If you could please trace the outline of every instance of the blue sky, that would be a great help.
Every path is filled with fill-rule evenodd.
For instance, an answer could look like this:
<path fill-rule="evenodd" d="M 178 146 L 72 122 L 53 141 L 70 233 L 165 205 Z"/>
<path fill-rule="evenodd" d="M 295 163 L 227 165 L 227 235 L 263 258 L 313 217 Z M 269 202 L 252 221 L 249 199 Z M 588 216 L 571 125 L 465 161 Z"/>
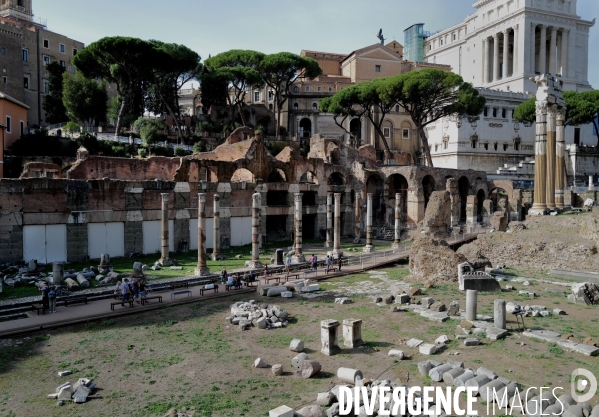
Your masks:
<path fill-rule="evenodd" d="M 376 34 L 381 27 L 387 40 L 396 39 L 403 44 L 403 30 L 414 23 L 425 23 L 425 30 L 436 31 L 460 22 L 474 11 L 471 0 L 305 0 L 292 2 L 285 0 L 141 0 L 33 0 L 34 17 L 47 19 L 49 29 L 88 44 L 104 36 L 124 35 L 184 44 L 198 52 L 204 58 L 231 49 L 253 49 L 268 53 L 283 51 L 298 53 L 303 49 L 331 52 L 345 53 L 377 42 Z M 599 47 L 599 23 L 590 30 L 589 80 L 595 88 L 599 88 L 599 54 L 593 52 Z M 578 14 L 587 21 L 599 16 L 599 0 L 578 0 Z"/>

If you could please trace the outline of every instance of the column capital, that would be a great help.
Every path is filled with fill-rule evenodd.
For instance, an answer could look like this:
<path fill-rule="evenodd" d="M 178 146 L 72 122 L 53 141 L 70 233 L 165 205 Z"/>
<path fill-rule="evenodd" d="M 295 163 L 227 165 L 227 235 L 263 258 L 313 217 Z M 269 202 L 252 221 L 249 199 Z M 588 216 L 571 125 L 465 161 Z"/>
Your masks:
<path fill-rule="evenodd" d="M 508 35 L 510 30 L 511 30 L 511 28 L 507 28 L 503 30 L 502 31 L 503 35 L 506 36 Z"/>
<path fill-rule="evenodd" d="M 489 44 L 489 40 L 490 41 L 488 37 L 483 39 L 483 43 L 487 44 L 488 42 Z"/>
<path fill-rule="evenodd" d="M 300 202 L 301 204 L 302 200 L 302 193 L 294 193 L 294 200 L 296 203 Z"/>
<path fill-rule="evenodd" d="M 163 202 L 168 202 L 169 200 L 169 193 L 161 193 L 161 197 Z"/>
<path fill-rule="evenodd" d="M 514 31 L 517 31 L 519 29 L 519 25 L 517 24 L 513 26 L 510 28 Z"/>
<path fill-rule="evenodd" d="M 496 33 L 492 35 L 492 36 L 494 40 L 494 41 L 498 41 L 497 40 L 499 36 L 499 33 Z"/>
<path fill-rule="evenodd" d="M 548 105 L 547 101 L 536 101 L 535 105 L 536 109 L 536 115 L 544 115 L 547 113 L 547 109 Z"/>
<path fill-rule="evenodd" d="M 213 196 L 215 202 L 219 202 L 220 200 L 220 196 L 219 194 L 215 194 L 214 197 Z"/>
<path fill-rule="evenodd" d="M 555 118 L 557 117 L 557 113 L 558 109 L 556 105 L 552 104 L 554 105 L 549 105 L 547 108 L 547 114 L 552 117 Z"/>
<path fill-rule="evenodd" d="M 334 196 L 335 202 L 340 201 L 342 196 L 342 193 L 334 193 Z"/>
<path fill-rule="evenodd" d="M 368 200 L 372 200 L 373 193 L 367 193 L 367 198 Z"/>
<path fill-rule="evenodd" d="M 556 111 L 557 112 L 556 116 L 556 120 L 558 121 L 562 121 L 562 123 L 565 119 L 566 113 L 566 109 L 563 107 L 558 107 Z"/>
<path fill-rule="evenodd" d="M 554 34 L 557 34 L 558 28 L 555 26 L 553 26 L 551 31 L 553 35 Z"/>
<path fill-rule="evenodd" d="M 202 203 L 205 203 L 206 201 L 206 194 L 204 193 L 198 193 L 198 201 Z"/>

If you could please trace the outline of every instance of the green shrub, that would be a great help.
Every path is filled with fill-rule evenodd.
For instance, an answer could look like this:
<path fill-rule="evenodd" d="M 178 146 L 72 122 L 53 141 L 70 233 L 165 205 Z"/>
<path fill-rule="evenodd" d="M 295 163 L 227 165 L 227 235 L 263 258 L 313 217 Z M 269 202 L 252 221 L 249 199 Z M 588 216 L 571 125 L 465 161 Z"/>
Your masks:
<path fill-rule="evenodd" d="M 69 134 L 79 133 L 81 132 L 81 128 L 77 123 L 70 121 L 63 127 L 63 129 L 64 131 Z"/>
<path fill-rule="evenodd" d="M 140 136 L 146 146 L 152 144 L 164 141 L 166 139 L 166 135 L 164 133 L 166 126 L 163 121 L 157 120 L 155 119 L 143 125 L 140 129 Z"/>
<path fill-rule="evenodd" d="M 193 153 L 198 153 L 207 151 L 206 150 L 206 146 L 204 142 L 202 141 L 197 141 L 193 146 Z"/>
<path fill-rule="evenodd" d="M 179 157 L 188 155 L 191 154 L 187 150 L 180 146 L 175 146 L 174 149 L 174 155 Z"/>
<path fill-rule="evenodd" d="M 137 152 L 138 152 L 138 156 L 140 156 L 142 158 L 146 158 L 148 154 L 147 150 L 144 148 L 139 148 Z"/>

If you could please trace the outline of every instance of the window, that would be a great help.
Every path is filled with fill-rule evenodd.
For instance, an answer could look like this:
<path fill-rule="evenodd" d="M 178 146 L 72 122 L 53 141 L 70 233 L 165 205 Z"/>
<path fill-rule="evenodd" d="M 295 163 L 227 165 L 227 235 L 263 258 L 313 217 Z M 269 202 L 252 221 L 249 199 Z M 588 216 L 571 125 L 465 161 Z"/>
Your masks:
<path fill-rule="evenodd" d="M 453 34 L 453 39 L 455 42 L 456 38 L 456 34 Z"/>
<path fill-rule="evenodd" d="M 6 116 L 6 132 L 8 133 L 12 133 L 11 117 L 10 116 Z"/>
<path fill-rule="evenodd" d="M 298 110 L 299 106 L 298 103 L 294 103 L 293 105 L 293 109 L 296 110 Z"/>
<path fill-rule="evenodd" d="M 375 65 L 375 72 L 380 73 L 381 71 L 381 65 Z"/>
<path fill-rule="evenodd" d="M 385 138 L 389 138 L 390 136 L 390 128 L 383 128 L 383 134 Z"/>
<path fill-rule="evenodd" d="M 27 49 L 23 49 L 22 52 L 22 56 L 23 62 L 28 62 L 28 51 Z"/>
<path fill-rule="evenodd" d="M 44 94 L 49 94 L 49 82 L 45 81 L 44 82 Z"/>
<path fill-rule="evenodd" d="M 25 89 L 29 89 L 30 79 L 30 78 L 27 74 L 23 79 L 23 86 Z"/>
<path fill-rule="evenodd" d="M 299 87 L 295 86 L 293 89 L 294 94 L 295 93 L 299 93 Z"/>
<path fill-rule="evenodd" d="M 65 53 L 65 45 L 63 44 L 59 44 L 59 49 L 60 53 Z"/>
<path fill-rule="evenodd" d="M 508 144 L 503 144 L 503 150 L 506 151 L 507 151 L 508 147 Z"/>
<path fill-rule="evenodd" d="M 580 135 L 581 131 L 580 128 L 576 127 L 574 131 L 574 144 L 579 145 L 580 145 Z"/>
<path fill-rule="evenodd" d="M 504 107 L 502 110 L 502 118 L 506 118 L 506 110 Z"/>
<path fill-rule="evenodd" d="M 483 113 L 483 114 L 486 118 L 488 115 L 488 107 L 485 107 Z"/>
<path fill-rule="evenodd" d="M 313 104 L 312 102 L 312 110 L 318 110 L 318 105 L 315 101 Z"/>
<path fill-rule="evenodd" d="M 256 102 L 260 101 L 260 92 L 254 92 L 254 101 Z"/>
<path fill-rule="evenodd" d="M 24 122 L 22 121 L 20 121 L 20 135 L 24 135 Z"/>
<path fill-rule="evenodd" d="M 398 113 L 400 112 L 400 108 L 399 107 L 401 106 L 397 105 L 395 107 L 395 112 Z"/>
<path fill-rule="evenodd" d="M 8 83 L 8 78 L 7 76 L 3 76 L 2 79 L 3 83 L 6 84 Z"/>
<path fill-rule="evenodd" d="M 273 110 L 273 105 L 271 104 L 269 104 L 269 110 L 273 111 L 271 110 Z"/>
<path fill-rule="evenodd" d="M 49 48 L 49 40 L 47 39 L 43 39 L 43 47 L 47 49 Z"/>
<path fill-rule="evenodd" d="M 62 67 L 66 67 L 66 63 L 63 59 L 62 61 L 61 59 L 60 64 Z"/>
<path fill-rule="evenodd" d="M 308 92 L 310 91 L 310 86 L 305 86 L 305 91 Z"/>
<path fill-rule="evenodd" d="M 488 150 L 488 143 L 484 143 L 483 145 L 485 150 Z"/>
<path fill-rule="evenodd" d="M 73 48 L 73 55 L 76 55 L 78 51 L 76 48 Z"/>
<path fill-rule="evenodd" d="M 498 147 L 498 145 L 496 141 L 494 144 L 494 150 L 497 151 Z"/>
<path fill-rule="evenodd" d="M 440 44 L 442 47 L 443 43 L 443 39 L 440 40 Z"/>
<path fill-rule="evenodd" d="M 448 140 L 444 140 L 443 143 L 443 149 L 447 149 L 448 147 Z"/>
<path fill-rule="evenodd" d="M 332 87 L 329 87 L 328 90 L 330 92 L 332 92 Z"/>
<path fill-rule="evenodd" d="M 274 99 L 274 93 L 272 90 L 268 92 L 268 101 L 273 101 Z"/>
<path fill-rule="evenodd" d="M 202 167 L 200 169 L 200 181 L 204 181 L 205 182 L 208 180 L 207 169 L 208 168 Z"/>
<path fill-rule="evenodd" d="M 495 117 L 497 117 L 497 108 L 493 108 L 492 116 Z"/>
<path fill-rule="evenodd" d="M 518 151 L 519 150 L 520 140 L 521 139 L 517 138 L 514 140 L 514 144 L 513 146 L 515 151 Z"/>
<path fill-rule="evenodd" d="M 321 91 L 321 87 L 319 85 L 317 88 L 318 93 L 319 92 Z"/>
<path fill-rule="evenodd" d="M 432 49 L 432 44 L 429 44 L 429 51 L 433 50 Z"/>
<path fill-rule="evenodd" d="M 477 147 L 477 140 L 476 138 L 472 138 L 471 141 L 471 147 L 474 149 L 478 148 Z"/>
<path fill-rule="evenodd" d="M 0 49 L 0 53 L 3 55 L 5 55 L 6 50 L 5 49 L 4 47 Z"/>
<path fill-rule="evenodd" d="M 43 59 L 44 65 L 45 66 L 49 64 L 50 64 L 50 57 L 46 55 L 43 55 Z"/>
<path fill-rule="evenodd" d="M 402 130 L 402 138 L 405 139 L 409 139 L 409 129 L 405 128 L 403 129 Z"/>

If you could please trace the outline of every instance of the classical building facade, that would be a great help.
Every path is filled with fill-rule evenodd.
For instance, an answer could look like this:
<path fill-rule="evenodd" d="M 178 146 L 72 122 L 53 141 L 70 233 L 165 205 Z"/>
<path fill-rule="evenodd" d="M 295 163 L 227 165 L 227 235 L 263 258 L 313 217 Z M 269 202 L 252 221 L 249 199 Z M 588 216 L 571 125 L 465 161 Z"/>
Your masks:
<path fill-rule="evenodd" d="M 534 153 L 535 127 L 513 120 L 513 110 L 536 93 L 537 85 L 530 79 L 542 73 L 557 75 L 562 81 L 564 90 L 585 91 L 591 89 L 588 80 L 589 31 L 595 21 L 584 20 L 576 14 L 576 0 L 480 0 L 473 4 L 476 11 L 459 24 L 433 34 L 424 32 L 422 23 L 405 30 L 412 43 L 422 45 L 424 59 L 429 62 L 447 64 L 466 81 L 471 82 L 487 100 L 487 106 L 477 120 L 447 118 L 429 126 L 427 132 L 435 166 L 448 167 L 466 166 L 486 171 L 491 177 L 519 179 L 532 179 Z M 565 131 L 567 172 L 570 177 L 599 172 L 595 164 L 597 157 L 581 150 L 580 146 L 595 144 L 592 126 L 568 126 Z"/>
<path fill-rule="evenodd" d="M 26 122 L 26 127 L 41 126 L 46 125 L 44 112 L 42 108 L 42 100 L 44 95 L 49 93 L 49 75 L 45 68 L 48 63 L 55 61 L 63 65 L 68 73 L 75 74 L 75 67 L 70 63 L 73 57 L 85 44 L 48 30 L 44 20 L 35 19 L 32 10 L 32 0 L 0 0 L 0 67 L 1 71 L 0 92 L 5 93 L 29 107 L 28 116 Z"/>

